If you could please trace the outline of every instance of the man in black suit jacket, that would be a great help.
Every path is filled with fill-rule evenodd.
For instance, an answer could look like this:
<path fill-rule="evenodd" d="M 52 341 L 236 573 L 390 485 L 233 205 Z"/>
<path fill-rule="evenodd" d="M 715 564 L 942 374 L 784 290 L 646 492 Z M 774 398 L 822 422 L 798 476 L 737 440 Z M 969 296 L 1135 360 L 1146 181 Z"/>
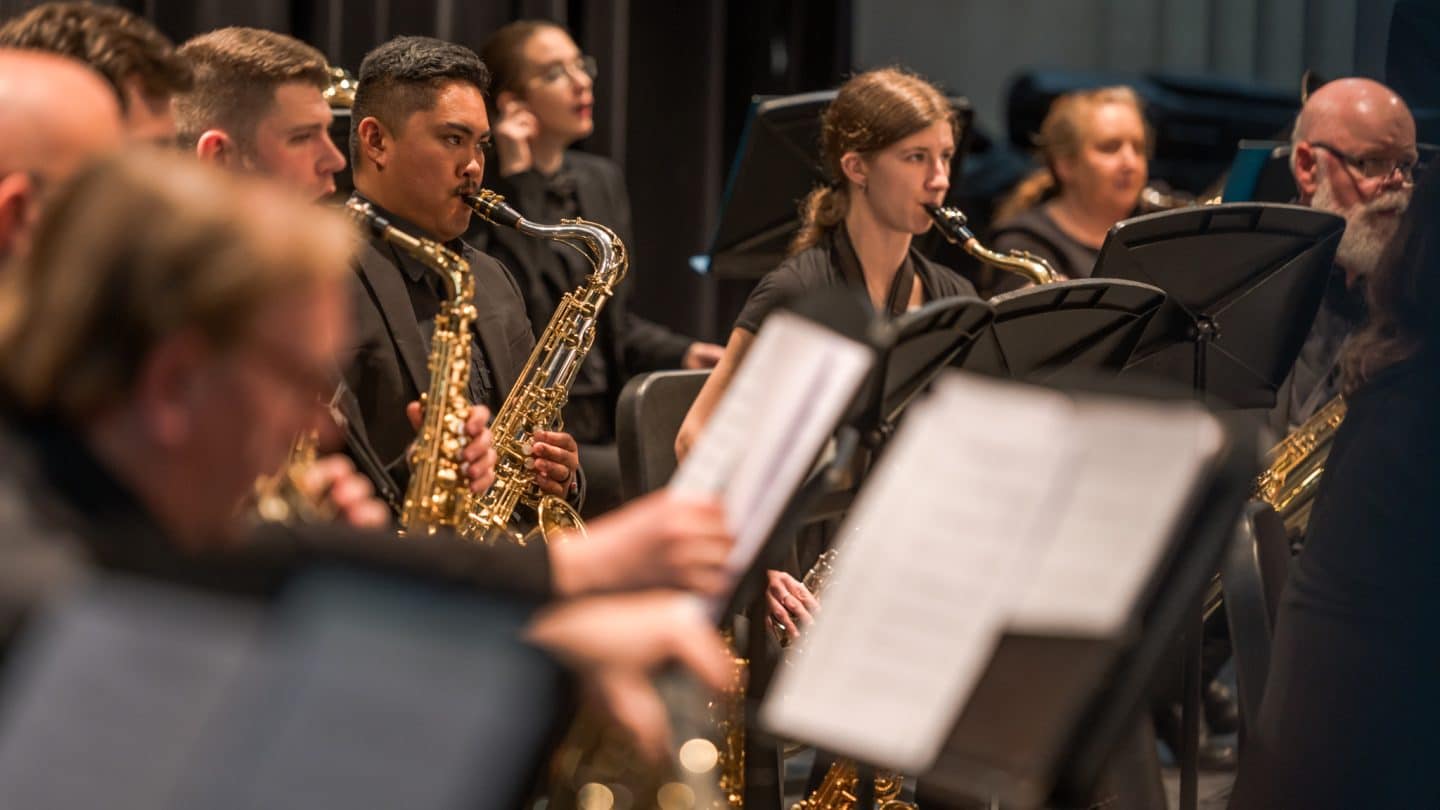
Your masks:
<path fill-rule="evenodd" d="M 444 243 L 468 260 L 475 286 L 470 401 L 496 411 L 517 379 L 535 343 L 519 287 L 501 264 L 459 240 L 471 221 L 471 212 L 460 196 L 479 190 L 490 129 L 483 96 L 489 75 L 477 56 L 461 46 L 421 37 L 402 37 L 375 48 L 362 63 L 352 118 L 351 152 L 356 194 L 402 231 Z M 388 243 L 375 240 L 361 250 L 354 290 L 356 329 L 344 374 L 357 399 L 370 441 L 398 479 L 407 477 L 404 454 L 414 435 L 412 405 L 429 387 L 429 337 L 442 295 L 434 272 Z M 537 431 L 532 449 L 536 482 L 543 492 L 580 502 L 578 449 L 573 438 L 562 432 Z M 481 463 L 490 451 L 472 442 L 466 458 Z"/>

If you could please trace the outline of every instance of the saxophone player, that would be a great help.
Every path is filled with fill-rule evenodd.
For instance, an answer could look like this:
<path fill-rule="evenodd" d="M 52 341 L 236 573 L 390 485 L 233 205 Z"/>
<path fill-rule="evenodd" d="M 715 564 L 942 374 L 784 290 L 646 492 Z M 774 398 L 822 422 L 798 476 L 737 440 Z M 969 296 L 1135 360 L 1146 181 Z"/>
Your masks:
<path fill-rule="evenodd" d="M 518 285 L 501 263 L 459 241 L 470 223 L 471 211 L 460 197 L 480 189 L 490 129 L 484 99 L 490 76 L 478 56 L 462 46 L 427 38 L 401 37 L 373 49 L 362 63 L 352 116 L 351 153 L 356 196 L 402 230 L 445 244 L 468 261 L 476 288 L 469 401 L 494 413 L 520 372 L 535 343 Z M 346 381 L 357 396 L 369 439 L 397 479 L 406 478 L 404 454 L 414 435 L 413 404 L 428 387 L 427 357 L 434 317 L 444 299 L 432 270 L 377 240 L 363 249 L 358 264 L 354 298 L 356 332 L 345 370 Z M 532 451 L 535 482 L 543 492 L 579 503 L 583 497 L 575 439 L 561 432 L 538 433 Z M 490 461 L 488 442 L 471 441 L 465 456 L 472 463 Z M 472 411 L 471 424 L 485 420 Z"/>
<path fill-rule="evenodd" d="M 451 245 L 468 260 L 476 290 L 470 402 L 485 406 L 471 412 L 469 425 L 476 436 L 466 451 L 472 474 L 490 475 L 495 459 L 483 423 L 516 381 L 535 342 L 518 285 L 502 264 L 458 240 L 470 223 L 471 209 L 459 196 L 479 189 L 490 130 L 484 96 L 489 76 L 480 58 L 464 47 L 427 38 L 402 37 L 375 48 L 362 63 L 352 119 L 351 155 L 357 197 L 371 204 L 396 226 Z M 357 396 L 367 432 L 381 458 L 395 459 L 392 469 L 404 475 L 404 452 L 413 437 L 419 391 L 427 390 L 427 331 L 441 299 L 424 268 L 377 241 L 363 247 L 352 286 L 356 330 L 344 361 L 346 382 Z M 714 593 L 725 586 L 724 563 L 729 544 L 727 535 L 687 530 L 696 523 L 690 508 L 661 494 L 622 508 L 607 519 L 608 531 L 596 523 L 588 541 L 526 547 L 548 559 L 556 592 L 567 594 L 660 586 Z M 545 493 L 578 501 L 582 493 L 575 439 L 565 433 L 540 431 L 533 446 L 535 479 Z M 472 489 L 482 489 L 483 478 L 474 478 Z"/>
<path fill-rule="evenodd" d="M 677 456 L 683 457 L 705 425 L 769 313 L 789 299 L 826 287 L 849 287 L 864 295 L 876 312 L 895 315 L 937 298 L 976 294 L 972 285 L 952 270 L 930 262 L 912 247 L 912 238 L 930 229 L 932 222 L 926 206 L 941 205 L 949 186 L 950 164 L 955 152 L 955 116 L 946 98 L 923 78 L 889 67 L 857 75 L 845 83 L 821 119 L 822 160 L 833 182 L 814 190 L 803 204 L 802 223 L 788 258 L 759 282 L 737 319 L 724 354 L 685 419 L 676 442 Z M 768 619 L 796 635 L 818 606 L 803 584 L 788 573 L 772 570 L 767 591 Z"/>

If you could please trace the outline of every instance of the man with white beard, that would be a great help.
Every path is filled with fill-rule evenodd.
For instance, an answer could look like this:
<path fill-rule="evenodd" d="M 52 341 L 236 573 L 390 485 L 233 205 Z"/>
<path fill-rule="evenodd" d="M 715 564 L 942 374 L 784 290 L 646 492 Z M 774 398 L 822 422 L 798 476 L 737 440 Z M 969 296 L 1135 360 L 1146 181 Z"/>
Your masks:
<path fill-rule="evenodd" d="M 1309 334 L 1271 414 L 1271 428 L 1283 435 L 1298 426 L 1339 393 L 1338 361 L 1342 342 L 1365 320 L 1364 279 L 1373 271 L 1408 205 L 1418 158 L 1415 121 L 1406 103 L 1391 89 L 1370 79 L 1348 78 L 1329 82 L 1310 95 L 1299 116 L 1292 136 L 1291 166 L 1302 204 L 1344 216 L 1347 224 L 1327 291 Z"/>

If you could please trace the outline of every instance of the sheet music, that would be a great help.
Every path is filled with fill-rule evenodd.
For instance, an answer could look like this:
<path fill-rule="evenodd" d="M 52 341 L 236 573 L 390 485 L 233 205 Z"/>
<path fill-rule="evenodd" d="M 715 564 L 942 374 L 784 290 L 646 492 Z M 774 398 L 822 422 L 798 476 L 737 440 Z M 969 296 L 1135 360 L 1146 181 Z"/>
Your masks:
<path fill-rule="evenodd" d="M 768 318 L 709 423 L 670 482 L 670 489 L 679 495 L 722 496 L 728 527 L 736 540 L 727 565 L 733 578 L 742 575 L 761 548 L 872 365 L 874 357 L 868 348 L 799 316 L 781 310 Z M 710 602 L 712 612 L 724 609 L 723 598 Z"/>
<path fill-rule="evenodd" d="M 1174 532 L 1197 478 L 1222 447 L 1223 435 L 1217 420 L 1195 405 L 1149 403 L 1106 398 L 1082 398 L 1075 404 L 1075 427 L 1070 431 L 1077 446 L 1074 488 L 1058 523 L 1058 533 L 1034 568 L 1031 581 L 1012 618 L 1011 629 L 1043 635 L 1115 636 L 1122 631 Z"/>
<path fill-rule="evenodd" d="M 1005 630 L 1020 628 L 1103 637 L 1122 628 L 1166 548 L 1199 474 L 1221 448 L 1222 434 L 1213 417 L 1188 404 L 1146 404 L 1106 398 L 1073 399 L 1058 392 L 951 372 L 910 414 L 861 494 L 840 538 L 842 550 L 818 620 L 802 641 L 802 652 L 782 666 L 760 715 L 767 729 L 884 767 L 918 773 L 931 766 Z"/>
<path fill-rule="evenodd" d="M 803 641 L 803 651 L 782 669 L 762 711 L 763 724 L 782 735 L 823 742 L 824 747 L 880 765 L 912 772 L 923 770 L 938 753 L 956 715 L 981 675 L 1005 624 L 1025 564 L 1054 531 L 1048 502 L 1064 485 L 1059 473 L 1070 463 L 1063 440 L 1070 405 L 1063 396 L 953 372 L 941 379 L 933 395 L 911 407 L 904 424 L 862 493 L 841 534 L 842 551 L 819 619 Z"/>

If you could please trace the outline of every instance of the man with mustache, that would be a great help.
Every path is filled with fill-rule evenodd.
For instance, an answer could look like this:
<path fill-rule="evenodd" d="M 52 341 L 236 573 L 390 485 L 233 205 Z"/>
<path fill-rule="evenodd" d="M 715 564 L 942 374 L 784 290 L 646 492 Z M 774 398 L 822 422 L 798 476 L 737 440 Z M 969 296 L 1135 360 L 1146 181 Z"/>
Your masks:
<path fill-rule="evenodd" d="M 1418 159 L 1415 122 L 1407 105 L 1392 89 L 1366 78 L 1344 78 L 1327 83 L 1311 95 L 1300 112 L 1292 137 L 1291 167 L 1299 192 L 1299 203 L 1344 216 L 1347 225 L 1337 253 L 1336 265 L 1319 312 L 1289 378 L 1279 391 L 1276 408 L 1271 412 L 1271 427 L 1281 436 L 1293 430 L 1339 393 L 1338 359 L 1343 341 L 1366 319 L 1362 280 L 1374 270 L 1409 201 Z"/>
<path fill-rule="evenodd" d="M 497 411 L 533 349 L 534 341 L 520 289 L 506 267 L 460 240 L 473 215 L 460 196 L 478 191 L 484 174 L 484 150 L 491 136 L 484 98 L 490 75 L 478 56 L 462 46 L 424 37 L 401 37 L 373 49 L 362 62 L 352 115 L 351 152 L 356 196 L 403 231 L 443 243 L 469 261 L 476 291 L 471 340 L 472 366 L 468 389 L 469 402 Z M 434 318 L 444 301 L 437 273 L 383 241 L 373 240 L 360 255 L 356 301 L 357 333 L 345 375 L 359 402 L 370 439 L 404 489 L 404 454 L 415 433 L 405 409 L 430 387 L 427 360 Z M 578 449 L 573 438 L 561 432 L 537 432 L 532 454 L 536 483 L 545 493 L 580 500 Z"/>

